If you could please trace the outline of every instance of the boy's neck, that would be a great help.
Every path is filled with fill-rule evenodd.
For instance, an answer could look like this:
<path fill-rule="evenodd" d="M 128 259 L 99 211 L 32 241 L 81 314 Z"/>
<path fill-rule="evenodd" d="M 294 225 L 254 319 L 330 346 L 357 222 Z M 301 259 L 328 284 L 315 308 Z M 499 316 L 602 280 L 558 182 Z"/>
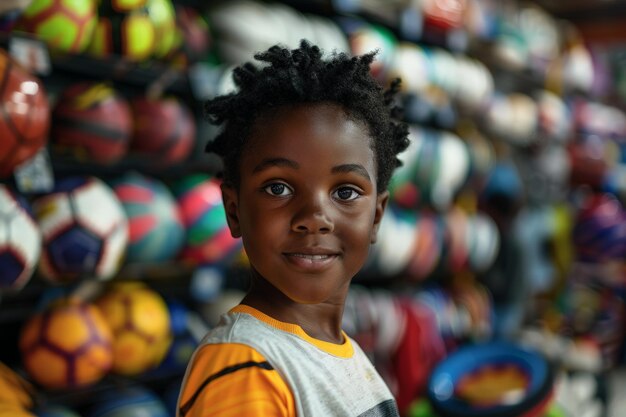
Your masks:
<path fill-rule="evenodd" d="M 256 309 L 276 320 L 300 326 L 308 335 L 316 339 L 337 344 L 345 342 L 341 329 L 344 302 L 335 303 L 327 302 L 316 304 L 304 304 L 293 301 L 261 277 L 253 278 L 253 283 L 250 290 L 240 303 Z"/>

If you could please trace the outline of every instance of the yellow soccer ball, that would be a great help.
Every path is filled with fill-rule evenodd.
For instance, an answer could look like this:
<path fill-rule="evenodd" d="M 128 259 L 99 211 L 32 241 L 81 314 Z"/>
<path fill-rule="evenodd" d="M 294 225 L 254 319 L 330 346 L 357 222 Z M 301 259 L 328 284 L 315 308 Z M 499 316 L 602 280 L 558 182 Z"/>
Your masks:
<path fill-rule="evenodd" d="M 125 375 L 136 375 L 154 368 L 162 362 L 172 342 L 169 311 L 163 298 L 156 292 L 142 282 L 115 282 L 96 302 L 113 331 L 113 349 L 114 353 L 113 368 L 114 372 Z"/>

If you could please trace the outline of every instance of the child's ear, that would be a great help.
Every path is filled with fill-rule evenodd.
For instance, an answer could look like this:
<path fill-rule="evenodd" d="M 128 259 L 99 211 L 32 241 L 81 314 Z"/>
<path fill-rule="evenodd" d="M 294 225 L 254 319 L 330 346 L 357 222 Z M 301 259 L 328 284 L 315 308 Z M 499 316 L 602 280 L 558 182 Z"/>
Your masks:
<path fill-rule="evenodd" d="M 237 238 L 241 237 L 238 215 L 238 196 L 237 191 L 234 186 L 223 182 L 220 187 L 221 189 L 223 203 L 225 210 L 228 226 L 233 237 Z"/>
<path fill-rule="evenodd" d="M 385 191 L 377 195 L 376 208 L 373 226 L 370 240 L 372 244 L 376 242 L 378 230 L 388 202 L 389 196 L 389 191 Z"/>

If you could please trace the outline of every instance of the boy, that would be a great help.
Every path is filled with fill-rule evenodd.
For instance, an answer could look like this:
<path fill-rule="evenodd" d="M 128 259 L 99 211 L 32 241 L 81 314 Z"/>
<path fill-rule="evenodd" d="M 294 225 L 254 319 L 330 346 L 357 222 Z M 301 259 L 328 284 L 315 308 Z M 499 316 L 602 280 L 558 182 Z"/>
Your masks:
<path fill-rule="evenodd" d="M 391 393 L 357 344 L 341 330 L 342 313 L 351 280 L 367 259 L 369 245 L 373 242 L 388 199 L 387 184 L 394 169 L 400 164 L 396 155 L 408 146 L 408 127 L 394 120 L 399 110 L 392 105 L 398 82 L 386 93 L 371 77 L 368 69 L 374 54 L 351 58 L 341 53 L 325 61 L 319 49 L 302 40 L 299 49 L 290 50 L 275 46 L 254 58 L 268 64 L 259 69 L 248 62 L 234 71 L 238 92 L 210 100 L 205 107 L 212 123 L 223 125 L 223 131 L 206 149 L 218 154 L 224 162 L 222 194 L 231 235 L 241 237 L 251 266 L 251 288 L 240 304 L 222 317 L 221 323 L 207 334 L 188 366 L 178 404 L 179 417 L 220 416 L 398 416 L 398 411 Z"/>

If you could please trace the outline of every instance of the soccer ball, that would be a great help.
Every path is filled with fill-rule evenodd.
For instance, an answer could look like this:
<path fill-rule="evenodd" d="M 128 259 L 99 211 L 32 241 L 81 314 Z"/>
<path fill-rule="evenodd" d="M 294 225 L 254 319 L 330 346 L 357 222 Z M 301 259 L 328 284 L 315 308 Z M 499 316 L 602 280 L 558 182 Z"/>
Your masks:
<path fill-rule="evenodd" d="M 38 198 L 32 204 L 43 235 L 44 247 L 40 263 L 40 270 L 45 277 L 53 282 L 67 282 L 87 277 L 102 279 L 109 279 L 118 271 L 125 254 L 128 238 L 128 227 L 123 208 L 112 189 L 95 177 L 71 177 L 60 181 L 53 192 Z"/>
<path fill-rule="evenodd" d="M 0 178 L 10 175 L 16 166 L 30 158 L 46 144 L 50 120 L 50 111 L 46 91 L 38 79 L 27 72 L 8 56 L 5 50 L 0 48 Z"/>
<path fill-rule="evenodd" d="M 176 39 L 176 21 L 175 10 L 171 0 L 148 0 L 146 6 L 149 16 L 154 26 L 155 32 L 155 45 L 154 54 L 156 58 L 164 58 L 169 54 L 175 45 Z"/>
<path fill-rule="evenodd" d="M 130 173 L 113 183 L 113 187 L 117 196 L 122 203 L 128 219 L 130 239 L 128 249 L 127 262 L 162 262 L 170 260 L 175 257 L 181 248 L 184 241 L 185 231 L 179 209 L 174 197 L 167 187 L 160 181 L 135 173 Z"/>
<path fill-rule="evenodd" d="M 53 110 L 53 121 L 51 135 L 54 143 L 70 149 L 78 156 L 84 156 L 98 163 L 106 164 L 118 161 L 126 154 L 132 131 L 132 116 L 128 102 L 110 86 L 104 83 L 81 82 L 71 86 L 63 91 Z"/>
<path fill-rule="evenodd" d="M 10 190 L 7 186 L 0 184 L 0 289 L 20 289 L 28 282 L 38 262 L 41 250 L 41 233 L 24 200 Z"/>
<path fill-rule="evenodd" d="M 236 239 L 231 236 L 226 219 L 219 182 L 207 176 L 199 174 L 187 177 L 177 184 L 174 190 L 176 195 L 187 232 L 186 241 L 181 254 L 183 260 L 199 264 L 220 264 L 228 261 L 241 251 L 242 244 L 241 239 Z"/>
<path fill-rule="evenodd" d="M 67 389 L 88 386 L 100 380 L 111 368 L 113 361 L 111 331 L 100 312 L 95 306 L 75 299 L 62 298 L 29 319 L 22 329 L 19 339 L 19 346 L 25 368 L 35 381 L 46 388 L 55 389 Z"/>
<path fill-rule="evenodd" d="M 73 53 L 79 53 L 85 50 L 93 35 L 97 19 L 96 6 L 94 0 L 35 0 L 24 11 L 17 24 L 17 28 L 36 35 L 53 49 Z"/>
<path fill-rule="evenodd" d="M 169 164 L 180 162 L 187 158 L 194 145 L 196 133 L 196 126 L 190 111 L 179 100 L 172 97 L 153 100 L 143 97 L 139 97 L 130 101 L 134 117 L 134 131 L 131 143 L 131 149 L 140 154 L 149 156 L 159 162 Z M 155 123 L 156 119 L 160 123 Z"/>
<path fill-rule="evenodd" d="M 149 58 L 154 51 L 156 43 L 156 31 L 153 23 L 144 7 L 134 8 L 127 11 L 120 11 L 115 9 L 113 0 L 101 0 L 99 8 L 99 19 L 91 42 L 87 51 L 98 57 L 103 57 L 113 55 L 121 56 L 130 61 L 140 62 Z"/>
<path fill-rule="evenodd" d="M 136 375 L 154 368 L 161 363 L 170 346 L 172 340 L 168 308 L 164 300 L 157 292 L 140 282 L 127 281 L 114 283 L 96 302 L 110 326 L 114 335 L 113 348 L 114 354 L 113 371 L 120 374 L 129 375 Z"/>
<path fill-rule="evenodd" d="M 33 401 L 34 391 L 33 386 L 3 363 L 0 361 L 0 404 L 9 406 L 13 406 L 16 408 L 31 408 L 34 402 Z M 1 408 L 0 410 L 0 415 L 3 415 Z"/>

